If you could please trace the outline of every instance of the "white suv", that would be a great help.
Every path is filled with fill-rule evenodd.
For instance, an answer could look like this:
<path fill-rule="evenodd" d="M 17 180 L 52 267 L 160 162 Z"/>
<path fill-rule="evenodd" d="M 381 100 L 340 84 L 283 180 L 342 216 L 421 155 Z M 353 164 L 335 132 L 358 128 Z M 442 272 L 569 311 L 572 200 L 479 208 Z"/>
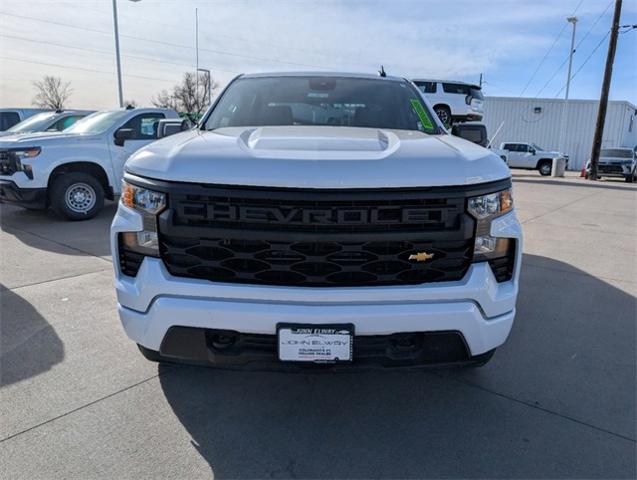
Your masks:
<path fill-rule="evenodd" d="M 446 81 L 423 79 L 414 79 L 413 82 L 418 87 L 433 106 L 435 112 L 445 126 L 450 126 L 453 122 L 474 121 L 480 121 L 483 117 L 483 110 L 484 98 L 480 86 L 463 82 L 455 81 Z"/>
<path fill-rule="evenodd" d="M 513 207 L 510 172 L 502 159 L 482 147 L 446 132 L 416 87 L 403 78 L 348 74 L 290 73 L 243 75 L 230 82 L 196 129 L 161 139 L 135 153 L 126 164 L 122 197 L 110 231 L 119 312 L 125 331 L 148 359 L 213 364 L 271 363 L 276 365 L 335 364 L 390 366 L 486 362 L 507 337 L 514 319 L 522 248 L 522 232 Z"/>
<path fill-rule="evenodd" d="M 105 198 L 112 199 L 120 192 L 124 163 L 132 153 L 156 139 L 159 120 L 166 118 L 178 118 L 176 111 L 165 109 L 120 109 L 98 112 L 84 118 L 63 132 L 48 132 L 0 137 L 0 202 L 14 203 L 30 209 L 43 209 L 49 206 L 59 214 L 70 220 L 82 220 L 92 218 L 102 209 Z"/>

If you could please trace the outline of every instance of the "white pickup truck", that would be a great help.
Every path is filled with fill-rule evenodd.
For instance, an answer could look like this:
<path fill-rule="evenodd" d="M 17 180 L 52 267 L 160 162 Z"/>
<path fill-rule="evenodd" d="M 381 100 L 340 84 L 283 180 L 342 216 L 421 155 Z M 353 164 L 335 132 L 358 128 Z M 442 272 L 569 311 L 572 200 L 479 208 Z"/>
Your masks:
<path fill-rule="evenodd" d="M 97 112 L 82 119 L 63 132 L 48 132 L 11 136 L 0 138 L 0 202 L 14 203 L 30 209 L 44 209 L 50 207 L 60 215 L 70 220 L 82 220 L 92 218 L 102 209 L 105 198 L 112 199 L 120 193 L 124 164 L 130 155 L 142 147 L 157 139 L 157 128 L 160 120 L 168 118 L 178 118 L 178 113 L 168 109 L 121 109 Z"/>
<path fill-rule="evenodd" d="M 126 332 L 149 360 L 219 365 L 272 364 L 283 368 L 306 365 L 393 366 L 460 363 L 483 365 L 508 336 L 514 318 L 522 249 L 522 232 L 513 207 L 510 171 L 499 157 L 483 147 L 449 134 L 419 90 L 404 78 L 335 73 L 246 74 L 231 81 L 197 127 L 153 143 L 135 153 L 126 164 L 120 203 L 110 231 L 119 314 Z"/>
<path fill-rule="evenodd" d="M 546 151 L 534 143 L 518 142 L 505 142 L 500 145 L 500 151 L 506 152 L 506 159 L 510 168 L 515 168 L 537 170 L 543 176 L 547 176 L 551 174 L 553 160 L 560 158 L 564 158 L 566 163 L 566 168 L 568 168 L 568 156 L 556 151 Z"/>

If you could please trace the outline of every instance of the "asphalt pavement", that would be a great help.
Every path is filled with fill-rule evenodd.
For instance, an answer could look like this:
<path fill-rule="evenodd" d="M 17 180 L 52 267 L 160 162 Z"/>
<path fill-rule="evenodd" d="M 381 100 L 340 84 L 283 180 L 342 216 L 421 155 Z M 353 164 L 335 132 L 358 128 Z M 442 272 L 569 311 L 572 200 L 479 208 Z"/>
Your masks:
<path fill-rule="evenodd" d="M 511 336 L 482 369 L 404 370 L 333 373 L 292 373 L 226 370 L 160 365 L 146 361 L 123 333 L 116 311 L 108 232 L 115 205 L 111 203 L 95 220 L 68 224 L 49 212 L 36 212 L 5 205 L 0 206 L 0 477 L 9 479 L 96 478 L 559 478 L 636 478 L 637 186 L 617 181 L 590 182 L 571 176 L 565 179 L 542 178 L 535 172 L 515 172 L 514 195 L 525 238 L 518 312 Z"/>

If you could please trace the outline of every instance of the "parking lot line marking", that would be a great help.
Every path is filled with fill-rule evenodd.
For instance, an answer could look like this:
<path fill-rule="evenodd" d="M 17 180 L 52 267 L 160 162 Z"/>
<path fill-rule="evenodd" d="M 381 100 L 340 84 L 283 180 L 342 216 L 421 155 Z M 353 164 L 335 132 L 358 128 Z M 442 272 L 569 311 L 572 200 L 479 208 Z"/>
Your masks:
<path fill-rule="evenodd" d="M 28 428 L 19 432 L 12 434 L 7 437 L 0 439 L 0 443 L 10 440 L 23 434 L 60 419 L 72 414 L 78 411 L 96 404 L 102 401 L 134 388 L 156 378 L 173 372 L 175 368 L 171 366 L 169 370 L 159 373 L 109 394 L 92 401 L 84 405 L 78 407 Z"/>
<path fill-rule="evenodd" d="M 482 386 L 461 378 L 453 377 L 446 377 L 454 381 L 480 390 L 517 403 L 561 418 L 593 429 L 637 444 L 637 439 L 626 436 L 594 425 L 584 421 L 548 409 L 523 400 L 518 399 L 505 394 L 494 391 Z M 438 374 L 441 378 L 445 378 L 442 374 Z"/>
<path fill-rule="evenodd" d="M 29 287 L 37 286 L 43 284 L 64 280 L 69 279 L 75 278 L 87 275 L 109 271 L 108 267 L 98 270 L 71 275 L 61 277 L 42 281 L 10 288 L 4 286 L 0 291 L 0 292 L 8 290 L 13 291 L 24 288 Z"/>

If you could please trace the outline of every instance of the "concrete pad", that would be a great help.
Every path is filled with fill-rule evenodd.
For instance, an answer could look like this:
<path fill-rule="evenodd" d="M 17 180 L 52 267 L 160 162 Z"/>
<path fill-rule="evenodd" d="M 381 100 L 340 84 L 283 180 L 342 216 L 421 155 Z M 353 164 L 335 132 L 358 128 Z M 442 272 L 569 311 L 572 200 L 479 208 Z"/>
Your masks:
<path fill-rule="evenodd" d="M 637 265 L 635 253 L 635 242 L 630 237 L 591 230 L 578 230 L 535 221 L 531 221 L 523 226 L 525 242 L 525 252 L 535 256 L 550 258 L 568 265 L 574 265 L 579 270 L 587 274 L 609 279 L 634 283 L 637 279 Z"/>
<path fill-rule="evenodd" d="M 0 460 L 7 478 L 95 478 L 305 478 L 531 478 L 631 478 L 635 475 L 634 443 L 440 376 L 418 372 L 372 372 L 352 375 L 285 374 L 160 367 L 161 376 L 0 444 Z"/>
<path fill-rule="evenodd" d="M 471 383 L 578 420 L 587 424 L 635 439 L 637 423 L 635 401 L 637 370 L 636 343 L 637 284 L 604 281 L 553 260 L 525 254 L 516 319 L 510 337 L 487 366 L 465 372 L 462 378 Z"/>
<path fill-rule="evenodd" d="M 110 248 L 108 243 L 110 224 L 117 207 L 117 203 L 107 201 L 104 209 L 93 219 L 85 221 L 70 222 L 57 216 L 50 210 L 42 211 L 32 211 L 9 205 L 1 205 L 0 216 L 2 228 L 11 228 L 15 237 L 29 245 L 30 237 L 23 232 L 33 234 L 61 244 L 75 250 L 75 254 L 82 255 L 88 254 L 101 257 L 110 261 Z"/>
<path fill-rule="evenodd" d="M 118 319 L 111 271 L 106 271 L 0 292 L 1 318 L 0 382 L 1 386 L 0 419 L 0 439 L 27 429 L 147 378 L 155 373 L 156 366 L 144 360 L 134 344 L 125 336 Z"/>
<path fill-rule="evenodd" d="M 50 241 L 43 237 L 4 227 L 0 232 L 0 262 L 2 266 L 0 273 L 0 290 L 6 288 L 14 288 L 98 271 L 112 270 L 112 265 L 102 259 L 81 254 L 74 250 L 58 243 Z"/>

